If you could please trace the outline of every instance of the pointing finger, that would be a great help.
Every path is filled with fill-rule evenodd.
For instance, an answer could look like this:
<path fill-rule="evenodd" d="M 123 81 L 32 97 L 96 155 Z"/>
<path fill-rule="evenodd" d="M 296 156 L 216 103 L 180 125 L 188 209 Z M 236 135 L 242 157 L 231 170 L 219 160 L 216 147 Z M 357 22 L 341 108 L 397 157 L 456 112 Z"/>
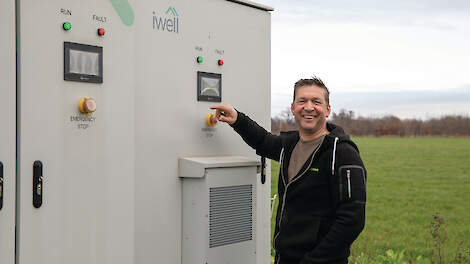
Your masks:
<path fill-rule="evenodd" d="M 217 109 L 223 109 L 226 107 L 224 105 L 218 104 L 220 105 L 215 105 L 210 107 L 210 109 L 214 110 Z"/>

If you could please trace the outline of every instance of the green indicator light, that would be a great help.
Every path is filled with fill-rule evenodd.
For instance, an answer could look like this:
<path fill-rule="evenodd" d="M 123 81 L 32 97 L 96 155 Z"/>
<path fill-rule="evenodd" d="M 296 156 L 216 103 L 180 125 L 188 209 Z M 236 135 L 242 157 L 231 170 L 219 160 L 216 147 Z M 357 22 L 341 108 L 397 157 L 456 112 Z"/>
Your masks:
<path fill-rule="evenodd" d="M 69 30 L 71 29 L 71 23 L 67 22 L 63 23 L 63 29 L 68 31 Z"/>
<path fill-rule="evenodd" d="M 200 56 L 197 57 L 197 62 L 200 63 L 204 62 L 203 61 L 203 58 Z"/>

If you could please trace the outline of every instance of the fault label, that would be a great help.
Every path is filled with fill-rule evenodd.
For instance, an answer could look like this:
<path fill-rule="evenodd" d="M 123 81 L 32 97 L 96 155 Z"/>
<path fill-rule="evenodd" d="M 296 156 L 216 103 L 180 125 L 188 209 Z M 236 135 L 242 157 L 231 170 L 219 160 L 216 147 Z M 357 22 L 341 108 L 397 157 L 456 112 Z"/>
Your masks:
<path fill-rule="evenodd" d="M 93 14 L 92 19 L 96 21 L 103 22 L 101 23 L 106 23 L 107 21 L 107 17 L 104 16 L 100 16 Z"/>

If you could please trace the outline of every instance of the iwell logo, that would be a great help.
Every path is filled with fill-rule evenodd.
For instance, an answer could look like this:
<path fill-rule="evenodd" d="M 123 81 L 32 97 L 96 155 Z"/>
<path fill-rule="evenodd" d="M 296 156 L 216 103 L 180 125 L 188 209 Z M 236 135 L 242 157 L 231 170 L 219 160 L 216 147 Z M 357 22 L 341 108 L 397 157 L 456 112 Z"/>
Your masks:
<path fill-rule="evenodd" d="M 153 13 L 153 29 L 158 30 L 179 34 L 179 15 L 176 9 L 175 8 L 170 6 L 166 11 L 164 17 L 160 16 L 157 16 L 155 10 Z"/>

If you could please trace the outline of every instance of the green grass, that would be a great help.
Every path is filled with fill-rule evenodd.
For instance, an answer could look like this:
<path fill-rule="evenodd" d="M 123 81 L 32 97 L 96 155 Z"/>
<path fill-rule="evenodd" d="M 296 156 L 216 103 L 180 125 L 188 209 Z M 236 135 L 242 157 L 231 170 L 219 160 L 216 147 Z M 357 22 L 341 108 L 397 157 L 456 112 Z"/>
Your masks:
<path fill-rule="evenodd" d="M 449 259 L 455 255 L 460 242 L 463 242 L 465 251 L 470 250 L 470 138 L 384 138 L 363 137 L 354 139 L 360 149 L 362 158 L 368 171 L 367 195 L 366 227 L 352 248 L 352 261 L 362 253 L 368 258 L 374 259 L 379 255 L 383 255 L 389 248 L 397 252 L 405 249 L 405 259 L 415 259 L 420 255 L 437 260 L 433 251 L 434 247 L 429 230 L 433 214 L 439 213 L 446 221 L 447 239 L 444 250 L 445 258 Z M 279 164 L 273 161 L 271 165 L 272 175 L 272 194 L 277 193 L 277 187 Z M 274 217 L 272 217 L 272 230 L 274 230 Z"/>

